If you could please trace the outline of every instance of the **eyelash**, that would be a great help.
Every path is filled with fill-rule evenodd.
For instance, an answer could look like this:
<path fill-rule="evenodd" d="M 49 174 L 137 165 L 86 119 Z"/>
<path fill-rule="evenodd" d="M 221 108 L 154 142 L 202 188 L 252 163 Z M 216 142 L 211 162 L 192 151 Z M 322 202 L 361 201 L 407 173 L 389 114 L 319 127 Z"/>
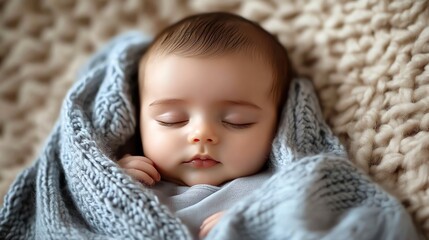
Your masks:
<path fill-rule="evenodd" d="M 248 128 L 254 124 L 254 123 L 239 124 L 235 124 L 223 121 L 222 122 L 223 124 L 236 129 L 243 129 Z M 169 127 L 173 127 L 181 125 L 186 123 L 189 121 L 183 121 L 179 122 L 171 123 L 164 122 L 157 120 L 158 123 L 163 126 Z"/>
<path fill-rule="evenodd" d="M 183 121 L 179 122 L 169 123 L 157 120 L 157 121 L 160 125 L 168 127 L 172 127 L 177 126 L 181 124 L 187 123 L 189 121 Z"/>
<path fill-rule="evenodd" d="M 248 128 L 255 123 L 238 124 L 233 124 L 228 122 L 224 122 L 224 120 L 222 123 L 233 128 L 239 129 L 243 129 Z"/>

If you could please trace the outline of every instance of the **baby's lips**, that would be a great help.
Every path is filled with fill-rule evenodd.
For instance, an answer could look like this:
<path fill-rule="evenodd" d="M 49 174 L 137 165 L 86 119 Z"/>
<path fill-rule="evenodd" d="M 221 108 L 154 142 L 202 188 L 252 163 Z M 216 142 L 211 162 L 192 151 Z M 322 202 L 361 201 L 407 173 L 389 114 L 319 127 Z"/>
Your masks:
<path fill-rule="evenodd" d="M 189 162 L 193 167 L 198 168 L 209 168 L 214 166 L 218 164 L 219 162 L 215 161 L 217 160 L 207 159 L 203 160 L 199 159 L 195 159 L 190 162 Z"/>

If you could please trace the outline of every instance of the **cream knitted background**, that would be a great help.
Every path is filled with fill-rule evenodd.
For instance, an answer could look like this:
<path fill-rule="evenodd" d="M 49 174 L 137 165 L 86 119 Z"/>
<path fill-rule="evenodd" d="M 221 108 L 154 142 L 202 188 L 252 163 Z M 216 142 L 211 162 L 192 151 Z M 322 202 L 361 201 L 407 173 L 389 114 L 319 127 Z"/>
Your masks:
<path fill-rule="evenodd" d="M 57 118 L 62 99 L 73 81 L 77 70 L 94 51 L 113 36 L 128 29 L 138 29 L 153 33 L 170 23 L 192 13 L 221 10 L 235 12 L 260 23 L 268 30 L 277 35 L 282 43 L 289 49 L 292 60 L 299 73 L 312 78 L 318 91 L 325 117 L 347 147 L 354 162 L 387 190 L 399 197 L 417 223 L 429 237 L 429 39 L 429 2 L 422 0 L 403 0 L 391 1 L 367 0 L 359 1 L 315 0 L 275 1 L 198 0 L 190 1 L 160 0 L 156 1 L 124 0 L 73 1 L 69 0 L 22 0 L 0 1 L 0 192 L 0 196 L 4 195 L 16 174 L 33 161 Z"/>

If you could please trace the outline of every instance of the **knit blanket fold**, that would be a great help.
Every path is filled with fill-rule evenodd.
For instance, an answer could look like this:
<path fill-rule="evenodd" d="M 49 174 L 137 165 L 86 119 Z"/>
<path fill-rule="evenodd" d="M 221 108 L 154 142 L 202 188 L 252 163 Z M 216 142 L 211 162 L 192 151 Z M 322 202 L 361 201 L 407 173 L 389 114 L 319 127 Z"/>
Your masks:
<path fill-rule="evenodd" d="M 159 201 L 150 189 L 132 179 L 116 163 L 116 152 L 134 134 L 137 118 L 134 103 L 138 61 L 152 38 L 137 32 L 130 32 L 114 39 L 92 57 L 87 65 L 79 72 L 77 80 L 65 98 L 59 118 L 41 153 L 32 166 L 24 170 L 16 179 L 5 198 L 4 205 L 0 212 L 0 239 L 192 239 L 191 235 L 185 225 Z M 263 186 L 226 210 L 226 214 L 209 234 L 206 239 L 418 239 L 419 235 L 408 214 L 399 202 L 387 193 L 348 161 L 346 152 L 323 119 L 315 92 L 310 81 L 296 78 L 292 83 L 287 104 L 284 109 L 278 131 L 272 145 L 270 165 L 276 172 Z"/>

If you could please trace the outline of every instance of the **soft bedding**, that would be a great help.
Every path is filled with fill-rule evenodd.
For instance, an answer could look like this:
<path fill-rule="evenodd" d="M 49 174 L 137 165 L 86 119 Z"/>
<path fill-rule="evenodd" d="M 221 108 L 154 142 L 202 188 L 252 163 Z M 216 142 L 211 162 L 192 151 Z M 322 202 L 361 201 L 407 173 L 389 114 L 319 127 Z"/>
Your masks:
<path fill-rule="evenodd" d="M 59 117 L 42 151 L 36 161 L 18 176 L 6 196 L 4 205 L 0 212 L 0 238 L 8 239 L 192 239 L 191 235 L 185 224 L 162 204 L 158 200 L 150 189 L 128 176 L 116 163 L 116 152 L 134 133 L 136 125 L 136 111 L 133 101 L 136 85 L 137 64 L 151 38 L 139 32 L 131 32 L 117 37 L 94 55 L 86 66 L 81 69 L 79 76 L 64 100 Z M 207 239 L 412 239 L 418 239 L 419 235 L 408 213 L 397 199 L 386 192 L 350 161 L 344 148 L 324 121 L 312 83 L 305 79 L 293 79 L 287 104 L 283 110 L 280 125 L 273 143 L 269 166 L 274 174 L 254 192 L 234 204 L 207 237 Z"/>

